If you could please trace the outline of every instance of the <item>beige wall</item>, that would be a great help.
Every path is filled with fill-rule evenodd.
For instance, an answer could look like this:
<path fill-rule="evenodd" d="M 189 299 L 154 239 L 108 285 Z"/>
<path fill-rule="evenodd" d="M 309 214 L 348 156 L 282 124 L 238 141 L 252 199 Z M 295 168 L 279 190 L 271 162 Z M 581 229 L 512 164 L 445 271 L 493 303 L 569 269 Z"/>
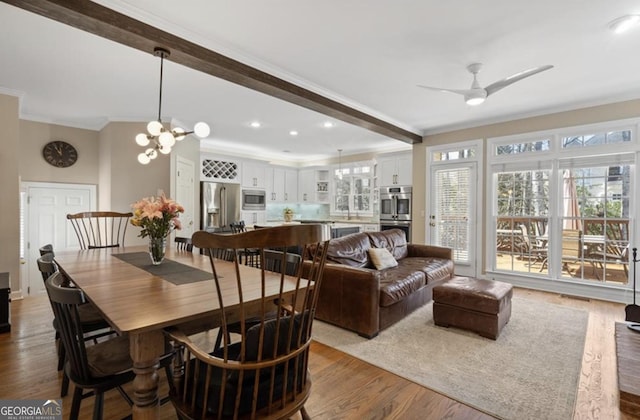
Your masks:
<path fill-rule="evenodd" d="M 16 97 L 0 95 L 0 124 L 2 128 L 0 136 L 0 183 L 0 194 L 1 198 L 0 203 L 0 233 L 0 272 L 9 272 L 11 279 L 11 289 L 15 291 L 19 289 L 19 272 L 20 266 L 19 241 L 20 237 L 19 222 L 19 182 L 20 168 L 19 157 L 20 130 L 18 116 L 19 103 Z"/>
<path fill-rule="evenodd" d="M 486 139 L 496 137 L 567 127 L 632 118 L 640 117 L 640 100 L 628 101 L 551 114 L 499 123 L 478 127 L 425 136 L 422 143 L 413 147 L 413 193 L 414 203 L 412 213 L 418 215 L 423 211 L 428 214 L 425 208 L 426 196 L 426 187 L 425 183 L 427 167 L 426 147 L 431 146 L 473 140 L 484 139 L 485 156 L 486 158 Z M 426 218 L 413 218 L 412 237 L 415 243 L 425 243 Z M 482 200 L 478 204 L 486 208 L 484 200 L 486 196 L 486 182 L 478 196 Z M 482 162 L 481 168 L 486 168 L 486 162 Z M 477 254 L 484 259 L 483 255 Z"/>
<path fill-rule="evenodd" d="M 100 131 L 100 200 L 100 207 L 106 202 L 109 210 L 126 212 L 131 210 L 131 204 L 144 197 L 157 195 L 160 190 L 171 196 L 170 183 L 171 174 L 170 169 L 171 155 L 162 155 L 147 165 L 140 164 L 137 160 L 137 155 L 144 149 L 135 143 L 134 139 L 136 134 L 145 131 L 145 124 L 138 123 L 111 122 Z M 144 244 L 149 241 L 137 237 L 140 228 L 129 226 L 125 240 L 126 245 Z M 108 208 L 100 208 L 104 211 Z"/>
<path fill-rule="evenodd" d="M 98 165 L 98 132 L 94 131 L 32 121 L 19 120 L 20 132 L 19 157 L 20 165 L 20 173 L 22 181 L 43 182 L 77 183 L 84 184 L 98 184 L 98 174 L 96 169 Z M 45 144 L 54 140 L 62 140 L 74 146 L 78 152 L 78 159 L 75 164 L 67 168 L 58 168 L 47 163 L 42 156 L 42 150 Z"/>

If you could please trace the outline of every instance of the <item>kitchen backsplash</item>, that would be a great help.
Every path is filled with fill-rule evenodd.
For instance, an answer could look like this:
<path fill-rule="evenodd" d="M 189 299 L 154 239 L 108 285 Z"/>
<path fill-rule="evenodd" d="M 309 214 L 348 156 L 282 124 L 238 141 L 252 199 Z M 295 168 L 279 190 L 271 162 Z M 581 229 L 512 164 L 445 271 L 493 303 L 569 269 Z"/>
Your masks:
<path fill-rule="evenodd" d="M 288 204 L 266 204 L 266 217 L 267 221 L 275 221 L 284 220 L 284 209 L 288 207 L 292 209 L 294 213 L 294 217 L 293 220 L 328 220 L 330 217 L 329 204 Z"/>

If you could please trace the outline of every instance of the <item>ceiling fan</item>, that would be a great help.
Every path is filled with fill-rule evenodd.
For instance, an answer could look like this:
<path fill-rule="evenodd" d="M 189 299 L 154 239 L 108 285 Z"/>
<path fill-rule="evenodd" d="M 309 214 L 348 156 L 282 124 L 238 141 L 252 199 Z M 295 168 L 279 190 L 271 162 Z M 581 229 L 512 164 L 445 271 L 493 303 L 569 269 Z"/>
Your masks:
<path fill-rule="evenodd" d="M 525 78 L 547 70 L 553 68 L 553 65 L 547 65 L 531 68 L 515 74 L 501 80 L 495 82 L 483 88 L 479 84 L 477 80 L 477 74 L 481 71 L 482 63 L 472 63 L 467 66 L 467 70 L 473 74 L 473 81 L 470 89 L 450 89 L 418 85 L 420 87 L 427 89 L 445 92 L 449 92 L 463 95 L 466 103 L 469 105 L 478 105 L 484 102 L 486 98 L 499 90 Z"/>

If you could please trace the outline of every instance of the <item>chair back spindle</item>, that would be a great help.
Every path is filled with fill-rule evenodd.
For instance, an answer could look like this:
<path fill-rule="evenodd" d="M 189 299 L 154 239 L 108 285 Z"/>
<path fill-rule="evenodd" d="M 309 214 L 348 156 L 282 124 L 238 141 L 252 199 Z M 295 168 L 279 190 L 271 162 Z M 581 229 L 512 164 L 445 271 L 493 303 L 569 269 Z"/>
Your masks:
<path fill-rule="evenodd" d="M 133 215 L 131 212 L 125 213 L 106 211 L 100 212 L 85 212 L 74 214 L 67 214 L 67 218 L 70 222 L 77 236 L 80 247 L 82 249 L 107 248 L 124 246 L 124 241 L 127 227 L 129 220 Z"/>
<path fill-rule="evenodd" d="M 193 245 L 191 239 L 192 238 L 182 237 L 175 237 L 176 249 L 179 251 L 193 252 Z"/>

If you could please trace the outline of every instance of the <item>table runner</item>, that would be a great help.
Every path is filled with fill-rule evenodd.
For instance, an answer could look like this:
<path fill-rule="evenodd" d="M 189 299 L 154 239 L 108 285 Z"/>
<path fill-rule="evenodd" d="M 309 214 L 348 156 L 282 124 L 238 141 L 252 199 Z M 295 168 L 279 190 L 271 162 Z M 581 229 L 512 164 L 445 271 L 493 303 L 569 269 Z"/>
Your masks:
<path fill-rule="evenodd" d="M 176 285 L 186 284 L 213 279 L 212 273 L 208 272 L 165 258 L 163 262 L 159 265 L 152 265 L 148 252 L 134 252 L 132 253 L 113 254 L 113 256 L 121 260 L 144 270 L 154 275 L 162 278 Z"/>

